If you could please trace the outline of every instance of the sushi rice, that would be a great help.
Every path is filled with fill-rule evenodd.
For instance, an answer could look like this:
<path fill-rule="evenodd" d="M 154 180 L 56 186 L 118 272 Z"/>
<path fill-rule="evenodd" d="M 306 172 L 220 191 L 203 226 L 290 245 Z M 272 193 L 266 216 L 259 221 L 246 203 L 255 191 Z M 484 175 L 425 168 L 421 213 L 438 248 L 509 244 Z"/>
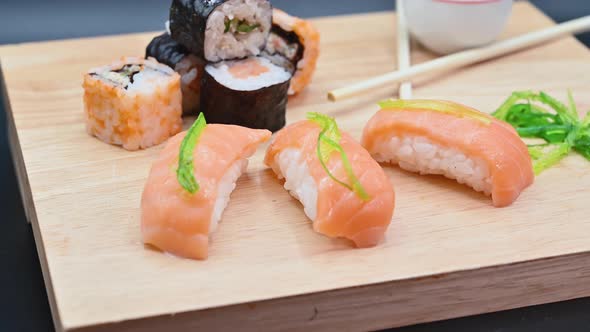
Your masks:
<path fill-rule="evenodd" d="M 236 183 L 240 176 L 246 171 L 248 164 L 248 159 L 241 159 L 233 163 L 228 169 L 225 174 L 218 183 L 217 195 L 213 210 L 209 229 L 211 233 L 215 232 L 222 217 L 222 215 L 229 202 L 231 193 L 233 192 L 236 187 Z"/>
<path fill-rule="evenodd" d="M 493 205 L 497 207 L 504 207 L 513 203 L 527 187 L 531 185 L 534 181 L 531 159 L 526 146 L 512 126 L 470 107 L 453 102 L 441 100 L 414 100 L 389 100 L 380 102 L 381 109 L 369 121 L 363 130 L 362 144 L 377 161 L 398 165 L 405 170 L 426 174 L 439 174 L 467 185 L 478 191 L 491 196 Z"/>
<path fill-rule="evenodd" d="M 145 60 L 138 58 L 127 57 L 108 65 L 90 70 L 84 77 L 84 100 L 86 115 L 86 127 L 88 133 L 107 143 L 119 145 L 128 150 L 138 150 L 162 143 L 182 129 L 182 98 L 180 84 L 180 76 L 167 66 L 160 64 L 152 59 Z"/>
<path fill-rule="evenodd" d="M 214 62 L 227 59 L 241 58 L 253 55 L 258 55 L 265 44 L 272 25 L 272 11 L 270 3 L 266 0 L 230 0 L 217 7 L 209 17 L 206 29 L 204 50 L 206 59 Z M 260 26 L 249 33 L 237 33 L 226 32 L 226 19 L 233 20 L 233 19 L 242 20 L 251 24 L 257 24 Z"/>
<path fill-rule="evenodd" d="M 198 186 L 195 192 L 190 192 L 181 184 L 176 167 L 180 161 L 181 147 L 188 132 L 180 133 L 170 139 L 152 165 L 141 199 L 141 229 L 143 242 L 175 256 L 194 259 L 207 259 L 210 237 L 216 230 L 230 199 L 230 195 L 236 187 L 236 182 L 247 168 L 248 160 L 256 151 L 259 145 L 269 140 L 272 132 L 265 130 L 256 130 L 232 125 L 206 124 L 191 154 L 194 164 L 190 165 L 193 175 Z"/>
<path fill-rule="evenodd" d="M 288 148 L 279 153 L 275 157 L 275 163 L 272 164 L 273 170 L 279 179 L 285 179 L 284 188 L 295 198 L 301 202 L 304 208 L 304 212 L 311 221 L 316 220 L 317 212 L 318 188 L 309 170 L 308 166 L 299 149 L 292 148 Z"/>
<path fill-rule="evenodd" d="M 333 238 L 344 238 L 350 240 L 358 248 L 374 247 L 383 240 L 392 218 L 395 205 L 395 195 L 393 186 L 380 166 L 361 145 L 345 132 L 341 132 L 341 137 L 337 143 L 347 157 L 342 159 L 340 154 L 335 152 L 323 163 L 318 154 L 318 143 L 324 128 L 312 120 L 304 120 L 290 125 L 278 132 L 268 148 L 264 161 L 280 179 L 284 179 L 284 188 L 303 205 L 305 215 L 310 219 L 313 230 L 323 235 Z M 334 179 L 346 179 L 343 181 L 357 181 L 354 188 Z M 351 180 L 347 168 L 356 180 Z M 344 160 L 350 163 L 347 167 Z M 356 188 L 362 188 L 358 192 Z"/>
<path fill-rule="evenodd" d="M 300 92 L 311 83 L 312 78 L 315 71 L 320 52 L 320 36 L 319 31 L 315 28 L 311 22 L 290 15 L 285 12 L 275 8 L 273 11 L 273 27 L 267 41 L 266 49 L 264 52 L 273 61 L 291 70 L 294 74 L 289 91 L 289 95 L 294 95 Z"/>
<path fill-rule="evenodd" d="M 275 85 L 290 80 L 291 74 L 283 68 L 275 65 L 268 59 L 261 57 L 250 57 L 249 59 L 236 61 L 229 61 L 208 65 L 205 69 L 216 81 L 225 86 L 237 91 L 252 91 Z M 265 72 L 258 75 L 253 75 L 241 78 L 232 74 L 230 69 L 243 61 L 252 61 L 265 68 Z"/>
<path fill-rule="evenodd" d="M 269 60 L 263 57 L 250 57 L 243 60 L 233 60 L 210 64 L 205 67 L 203 78 L 201 82 L 201 97 L 200 109 L 211 123 L 218 123 L 233 124 L 253 128 L 270 130 L 274 132 L 284 127 L 286 120 L 286 111 L 288 99 L 288 91 L 291 74 L 283 68 L 274 64 Z"/>
<path fill-rule="evenodd" d="M 480 158 L 471 158 L 455 148 L 445 147 L 431 141 L 425 137 L 417 136 L 394 136 L 388 139 L 383 140 L 373 147 L 373 156 L 377 162 L 398 164 L 402 169 L 413 172 L 417 172 L 423 175 L 427 174 L 442 175 L 448 178 L 471 187 L 476 191 L 491 195 L 492 189 L 492 181 L 489 169 L 485 161 Z"/>
<path fill-rule="evenodd" d="M 199 112 L 201 80 L 206 62 L 204 59 L 192 54 L 184 47 L 172 39 L 169 33 L 164 33 L 152 39 L 146 48 L 146 58 L 154 58 L 159 62 L 172 68 L 181 75 L 181 87 L 183 98 L 183 115 L 195 115 Z"/>
<path fill-rule="evenodd" d="M 198 113 L 200 104 L 200 96 L 201 80 L 204 68 L 204 62 L 193 54 L 186 56 L 180 60 L 173 69 L 181 75 L 181 86 L 183 97 L 183 110 L 184 114 L 194 114 Z"/>

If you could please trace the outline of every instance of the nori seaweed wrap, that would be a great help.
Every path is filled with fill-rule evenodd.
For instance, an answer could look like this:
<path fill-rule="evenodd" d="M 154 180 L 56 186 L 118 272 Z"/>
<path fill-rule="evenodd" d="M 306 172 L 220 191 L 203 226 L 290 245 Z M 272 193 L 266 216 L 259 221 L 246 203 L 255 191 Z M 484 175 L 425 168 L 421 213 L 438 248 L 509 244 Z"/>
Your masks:
<path fill-rule="evenodd" d="M 193 54 L 208 61 L 215 62 L 222 60 L 236 59 L 259 54 L 265 46 L 266 41 L 272 25 L 272 9 L 269 0 L 173 0 L 170 11 L 170 29 L 173 39 L 185 47 Z"/>
<path fill-rule="evenodd" d="M 197 56 L 193 55 L 183 46 L 173 40 L 169 34 L 165 33 L 154 38 L 146 48 L 146 58 L 153 57 L 159 62 L 167 65 L 173 69 L 181 75 L 181 85 L 183 97 L 183 115 L 197 114 L 200 106 L 200 99 L 201 81 L 204 71 L 205 61 Z"/>
<path fill-rule="evenodd" d="M 295 73 L 297 67 L 297 63 L 303 58 L 304 51 L 304 47 L 300 40 L 298 35 L 292 31 L 283 30 L 280 26 L 274 24 L 269 35 L 265 49 L 262 56 L 266 57 L 274 63 L 288 70 L 292 73 Z"/>
<path fill-rule="evenodd" d="M 211 64 L 206 67 L 202 83 L 202 94 L 207 97 L 201 99 L 201 110 L 205 115 L 208 121 L 212 123 L 233 124 L 256 129 L 267 129 L 274 132 L 284 127 L 286 120 L 285 115 L 286 111 L 291 74 L 281 67 L 277 66 L 267 59 L 262 57 L 251 57 L 245 60 L 231 61 Z"/>
<path fill-rule="evenodd" d="M 163 63 L 173 68 L 186 56 L 190 54 L 186 48 L 175 41 L 171 37 L 168 33 L 163 33 L 152 40 L 149 44 L 146 49 L 146 57 L 152 57 L 159 61 L 157 62 Z"/>
<path fill-rule="evenodd" d="M 310 84 L 315 71 L 319 55 L 320 32 L 315 28 L 311 22 L 292 16 L 276 8 L 273 11 L 273 24 L 263 55 L 268 58 L 274 63 L 292 71 L 293 75 L 289 92 L 290 95 L 297 94 Z"/>

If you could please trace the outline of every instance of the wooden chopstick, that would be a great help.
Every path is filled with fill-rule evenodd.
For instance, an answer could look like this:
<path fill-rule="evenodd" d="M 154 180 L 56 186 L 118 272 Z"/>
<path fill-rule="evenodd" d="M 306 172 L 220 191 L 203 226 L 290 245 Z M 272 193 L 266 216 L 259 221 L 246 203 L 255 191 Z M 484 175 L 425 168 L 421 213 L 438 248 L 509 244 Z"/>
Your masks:
<path fill-rule="evenodd" d="M 398 70 L 405 70 L 411 66 L 410 59 L 410 41 L 406 18 L 405 13 L 404 0 L 396 0 L 397 22 L 397 58 Z M 399 99 L 412 99 L 412 86 L 411 82 L 402 82 L 399 87 Z"/>
<path fill-rule="evenodd" d="M 383 85 L 412 79 L 419 75 L 433 71 L 453 69 L 490 59 L 536 45 L 557 38 L 590 30 L 590 15 L 572 20 L 541 30 L 495 43 L 485 47 L 469 50 L 438 58 L 434 60 L 386 74 L 342 88 L 337 89 L 328 93 L 328 99 L 332 101 L 336 101 L 359 94 L 363 92 Z"/>

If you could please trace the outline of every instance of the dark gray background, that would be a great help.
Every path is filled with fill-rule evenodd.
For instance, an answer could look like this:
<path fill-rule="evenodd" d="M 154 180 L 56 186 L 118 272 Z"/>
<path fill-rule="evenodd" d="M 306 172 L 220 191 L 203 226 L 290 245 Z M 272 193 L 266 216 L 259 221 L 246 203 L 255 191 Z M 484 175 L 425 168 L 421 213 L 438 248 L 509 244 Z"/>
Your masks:
<path fill-rule="evenodd" d="M 23 1 L 0 0 L 0 44 L 145 31 L 161 30 L 166 19 L 169 0 L 30 0 Z M 52 323 L 38 259 L 30 226 L 26 224 L 6 137 L 6 126 L 3 106 L 6 100 L 0 100 L 0 201 L 2 205 L 0 212 L 0 331 L 53 331 Z M 496 332 L 515 331 L 590 331 L 590 298 L 570 301 L 415 326 L 394 330 L 398 332 L 439 331 L 492 331 Z M 306 17 L 355 13 L 393 9 L 394 0 L 274 0 L 272 4 L 293 14 Z M 538 0 L 533 2 L 558 22 L 590 14 L 590 0 Z M 586 44 L 590 45 L 590 33 L 580 37 Z"/>

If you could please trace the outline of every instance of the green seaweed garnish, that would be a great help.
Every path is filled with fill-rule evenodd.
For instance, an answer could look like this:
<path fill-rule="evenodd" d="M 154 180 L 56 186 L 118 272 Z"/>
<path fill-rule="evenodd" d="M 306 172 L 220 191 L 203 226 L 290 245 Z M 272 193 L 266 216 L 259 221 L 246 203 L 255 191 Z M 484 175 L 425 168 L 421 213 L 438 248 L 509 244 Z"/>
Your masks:
<path fill-rule="evenodd" d="M 133 75 L 141 71 L 142 70 L 142 66 L 140 65 L 125 65 L 120 69 L 116 71 L 114 71 L 118 73 L 122 76 L 131 78 Z"/>
<path fill-rule="evenodd" d="M 236 18 L 231 19 L 227 18 L 225 18 L 224 24 L 225 26 L 224 33 L 227 33 L 231 31 L 233 26 L 235 30 L 235 31 L 239 33 L 249 33 L 256 29 L 260 27 L 259 23 L 250 24 L 245 20 L 239 20 Z"/>
<path fill-rule="evenodd" d="M 386 110 L 423 111 L 425 110 L 430 111 L 450 114 L 459 117 L 466 117 L 471 118 L 488 125 L 492 122 L 492 119 L 487 115 L 478 111 L 463 105 L 447 101 L 431 100 L 401 100 L 389 99 L 378 102 L 378 104 L 382 110 Z"/>
<path fill-rule="evenodd" d="M 224 21 L 225 26 L 224 33 L 228 33 L 230 30 L 231 26 L 233 23 L 234 19 L 231 19 L 231 20 L 227 18 L 225 18 L 225 23 Z"/>
<path fill-rule="evenodd" d="M 194 150 L 200 138 L 200 137 L 207 125 L 204 115 L 200 113 L 197 119 L 189 129 L 180 146 L 178 166 L 176 171 L 179 184 L 187 191 L 192 194 L 194 194 L 199 191 L 200 187 L 194 176 L 194 163 L 193 156 Z"/>
<path fill-rule="evenodd" d="M 355 193 L 360 198 L 364 201 L 370 200 L 370 197 L 354 173 L 352 166 L 345 151 L 340 144 L 341 138 L 341 133 L 335 120 L 327 115 L 311 112 L 307 114 L 307 119 L 316 123 L 321 127 L 321 131 L 318 136 L 317 151 L 318 158 L 321 165 L 331 179 L 337 183 L 347 188 Z M 338 152 L 342 161 L 344 169 L 348 178 L 349 184 L 336 178 L 331 172 L 327 166 L 328 161 L 334 152 Z"/>
<path fill-rule="evenodd" d="M 543 92 L 536 93 L 531 91 L 519 91 L 512 94 L 493 114 L 496 118 L 507 122 L 513 126 L 521 137 L 542 139 L 547 143 L 541 144 L 529 145 L 528 149 L 533 161 L 533 169 L 537 175 L 548 168 L 556 164 L 570 153 L 572 149 L 580 154 L 590 161 L 590 115 L 587 114 L 583 121 L 579 118 L 577 109 L 570 91 L 568 91 L 568 107 L 556 99 Z"/>
<path fill-rule="evenodd" d="M 260 24 L 257 23 L 253 24 L 248 24 L 248 23 L 244 21 L 240 21 L 237 26 L 235 30 L 241 33 L 247 33 L 251 32 L 256 29 L 260 27 Z"/>

